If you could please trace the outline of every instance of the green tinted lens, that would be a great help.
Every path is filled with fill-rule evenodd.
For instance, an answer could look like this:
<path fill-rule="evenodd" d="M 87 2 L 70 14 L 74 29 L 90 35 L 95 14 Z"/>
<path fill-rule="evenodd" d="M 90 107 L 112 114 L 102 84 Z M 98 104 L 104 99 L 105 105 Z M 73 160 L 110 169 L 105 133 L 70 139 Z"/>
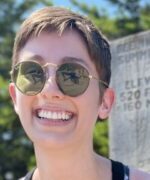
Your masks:
<path fill-rule="evenodd" d="M 19 63 L 14 67 L 12 77 L 15 84 L 18 89 L 23 93 L 27 95 L 35 95 L 40 92 L 43 88 L 46 80 L 45 75 L 45 74 L 42 68 L 38 63 L 30 61 L 25 61 L 20 63 Z"/>
<path fill-rule="evenodd" d="M 67 63 L 60 66 L 56 73 L 56 81 L 60 89 L 64 94 L 74 97 L 79 95 L 83 93 L 84 93 L 87 88 L 89 84 L 89 74 L 87 70 L 82 66 L 78 64 L 74 63 Z"/>

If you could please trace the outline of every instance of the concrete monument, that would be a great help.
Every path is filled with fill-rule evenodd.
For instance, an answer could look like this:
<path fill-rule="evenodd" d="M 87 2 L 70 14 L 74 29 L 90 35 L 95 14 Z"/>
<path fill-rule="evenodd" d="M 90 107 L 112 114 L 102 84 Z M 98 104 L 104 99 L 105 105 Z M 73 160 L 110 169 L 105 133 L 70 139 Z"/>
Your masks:
<path fill-rule="evenodd" d="M 115 89 L 116 93 L 116 102 L 109 121 L 110 125 L 110 157 L 112 158 L 133 166 L 138 167 L 147 171 L 150 171 L 150 31 L 146 31 L 141 33 L 130 36 L 116 40 L 111 43 L 112 57 L 112 75 L 111 86 Z"/>

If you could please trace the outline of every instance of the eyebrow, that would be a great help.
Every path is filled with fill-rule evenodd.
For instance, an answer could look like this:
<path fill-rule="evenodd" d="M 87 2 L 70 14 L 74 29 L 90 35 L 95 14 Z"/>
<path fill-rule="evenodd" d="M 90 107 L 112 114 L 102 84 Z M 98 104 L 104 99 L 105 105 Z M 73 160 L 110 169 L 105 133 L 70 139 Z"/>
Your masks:
<path fill-rule="evenodd" d="M 73 57 L 67 56 L 62 59 L 62 63 L 71 62 L 77 63 L 75 62 L 83 64 L 84 65 L 89 68 L 90 68 L 89 64 L 85 63 L 87 62 L 83 60 L 84 59 Z"/>
<path fill-rule="evenodd" d="M 39 62 L 40 63 L 44 63 L 45 61 L 43 57 L 39 55 L 34 55 L 27 58 L 24 58 L 24 60 L 29 61 L 34 60 Z"/>
<path fill-rule="evenodd" d="M 83 59 L 75 57 L 67 56 L 66 56 L 61 59 L 61 63 L 59 64 L 67 63 L 68 62 L 79 63 L 85 66 L 90 69 L 90 67 L 88 63 L 85 63 L 87 62 L 83 60 Z M 46 63 L 46 58 L 45 60 L 42 56 L 38 55 L 35 55 L 31 56 L 27 58 L 26 58 L 23 60 L 29 61 L 33 60 L 37 61 L 42 64 Z"/>

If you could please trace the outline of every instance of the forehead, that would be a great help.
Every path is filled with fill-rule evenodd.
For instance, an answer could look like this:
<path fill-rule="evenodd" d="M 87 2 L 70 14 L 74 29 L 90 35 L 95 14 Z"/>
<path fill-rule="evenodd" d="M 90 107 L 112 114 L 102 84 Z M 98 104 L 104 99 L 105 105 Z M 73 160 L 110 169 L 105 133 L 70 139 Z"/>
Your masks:
<path fill-rule="evenodd" d="M 19 61 L 23 61 L 31 58 L 32 57 L 39 57 L 36 59 L 41 59 L 47 62 L 56 63 L 56 64 L 60 64 L 62 60 L 66 57 L 72 57 L 72 60 L 80 60 L 84 62 L 91 68 L 89 69 L 95 70 L 95 68 L 91 59 L 89 55 L 87 47 L 83 39 L 79 33 L 73 30 L 69 30 L 65 32 L 60 36 L 55 32 L 47 33 L 49 32 L 41 32 L 40 36 L 30 38 L 24 47 L 20 52 Z"/>

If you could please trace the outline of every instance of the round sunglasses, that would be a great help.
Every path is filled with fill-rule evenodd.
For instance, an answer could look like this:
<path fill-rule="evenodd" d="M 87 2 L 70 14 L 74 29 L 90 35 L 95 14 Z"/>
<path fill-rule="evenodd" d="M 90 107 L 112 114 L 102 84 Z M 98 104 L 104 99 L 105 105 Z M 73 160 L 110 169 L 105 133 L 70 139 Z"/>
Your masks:
<path fill-rule="evenodd" d="M 36 95 L 41 92 L 45 85 L 49 77 L 48 68 L 48 66 L 53 66 L 57 68 L 55 78 L 58 87 L 63 94 L 73 97 L 79 96 L 79 95 L 83 94 L 86 90 L 88 88 L 90 79 L 96 79 L 106 87 L 108 87 L 107 83 L 101 80 L 99 80 L 95 77 L 89 74 L 88 70 L 86 68 L 79 64 L 75 63 L 66 63 L 59 65 L 54 64 L 50 63 L 47 63 L 43 66 L 40 64 L 34 61 L 24 61 L 16 64 L 11 72 L 11 76 L 12 80 L 19 91 L 20 91 L 24 94 L 29 96 L 33 96 Z"/>

